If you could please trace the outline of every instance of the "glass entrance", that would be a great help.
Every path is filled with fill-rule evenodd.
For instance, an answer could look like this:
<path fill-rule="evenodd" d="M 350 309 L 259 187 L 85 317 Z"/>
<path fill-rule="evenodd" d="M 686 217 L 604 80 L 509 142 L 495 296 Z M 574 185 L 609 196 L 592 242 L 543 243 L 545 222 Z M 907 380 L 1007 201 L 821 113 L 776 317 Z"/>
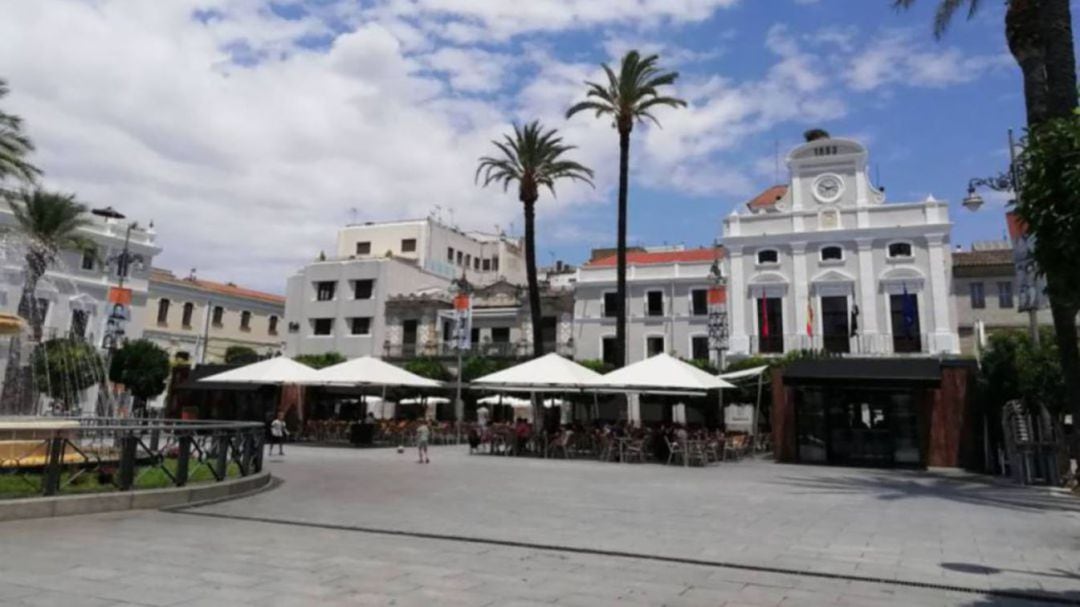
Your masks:
<path fill-rule="evenodd" d="M 824 463 L 853 466 L 917 466 L 923 463 L 916 408 L 916 391 L 905 387 L 887 388 L 875 387 L 801 386 L 796 389 L 796 427 L 798 460 L 805 463 Z"/>
<path fill-rule="evenodd" d="M 850 353 L 848 303 L 846 295 L 821 297 L 823 347 L 825 351 L 833 353 Z"/>

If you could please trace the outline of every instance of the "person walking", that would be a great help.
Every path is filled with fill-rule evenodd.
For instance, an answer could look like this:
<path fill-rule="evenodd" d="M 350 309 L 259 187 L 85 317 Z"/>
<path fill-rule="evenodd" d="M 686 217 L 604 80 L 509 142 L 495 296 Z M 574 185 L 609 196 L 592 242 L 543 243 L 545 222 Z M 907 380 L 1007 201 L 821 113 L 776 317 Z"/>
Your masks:
<path fill-rule="evenodd" d="M 270 432 L 269 455 L 272 455 L 274 445 L 279 446 L 279 454 L 283 456 L 283 445 L 288 432 L 286 425 L 283 418 L 283 414 L 279 413 L 275 419 L 270 423 Z"/>
<path fill-rule="evenodd" d="M 422 419 L 418 428 L 417 429 L 417 438 L 418 454 L 419 458 L 418 463 L 430 463 L 428 456 L 428 445 L 429 443 L 431 430 L 426 419 Z"/>

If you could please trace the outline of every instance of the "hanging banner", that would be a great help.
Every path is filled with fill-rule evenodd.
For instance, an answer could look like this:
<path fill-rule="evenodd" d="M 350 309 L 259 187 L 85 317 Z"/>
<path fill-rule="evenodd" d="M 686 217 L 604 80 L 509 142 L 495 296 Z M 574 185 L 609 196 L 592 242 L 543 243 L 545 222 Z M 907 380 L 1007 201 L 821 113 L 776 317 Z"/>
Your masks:
<path fill-rule="evenodd" d="M 1026 224 L 1013 212 L 1008 212 L 1006 216 L 1009 234 L 1012 243 L 1017 289 L 1017 302 L 1019 311 L 1028 311 L 1037 310 L 1044 307 L 1045 282 L 1040 275 L 1034 257 L 1035 241 L 1033 235 L 1029 234 Z"/>
<path fill-rule="evenodd" d="M 468 294 L 463 293 L 455 296 L 453 301 L 454 311 L 454 339 L 455 347 L 459 350 L 465 351 L 471 349 L 471 300 Z"/>

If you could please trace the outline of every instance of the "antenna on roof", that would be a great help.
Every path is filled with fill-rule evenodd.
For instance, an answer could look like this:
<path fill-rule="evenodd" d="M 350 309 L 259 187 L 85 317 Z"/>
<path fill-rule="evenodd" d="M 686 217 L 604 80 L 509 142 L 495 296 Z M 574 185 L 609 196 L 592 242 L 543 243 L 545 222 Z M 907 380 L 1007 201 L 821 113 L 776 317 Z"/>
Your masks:
<path fill-rule="evenodd" d="M 356 224 L 357 222 L 358 210 L 355 206 L 350 209 L 351 222 L 352 224 Z"/>
<path fill-rule="evenodd" d="M 884 190 L 881 180 L 880 171 L 880 164 L 876 163 L 874 168 L 875 172 L 875 183 L 876 187 L 880 190 Z"/>
<path fill-rule="evenodd" d="M 780 181 L 780 147 L 779 140 L 774 140 L 774 179 L 773 183 L 777 185 Z"/>

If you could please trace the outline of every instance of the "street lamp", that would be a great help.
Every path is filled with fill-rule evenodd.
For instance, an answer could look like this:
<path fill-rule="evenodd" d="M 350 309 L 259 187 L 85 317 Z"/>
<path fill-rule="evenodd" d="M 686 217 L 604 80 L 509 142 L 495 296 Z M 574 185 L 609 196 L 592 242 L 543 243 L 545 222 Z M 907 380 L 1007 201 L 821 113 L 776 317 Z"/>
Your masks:
<path fill-rule="evenodd" d="M 967 190 L 967 194 L 961 204 L 970 211 L 976 212 L 983 206 L 984 200 L 977 192 L 977 188 L 984 187 L 999 192 L 1012 192 L 1015 197 L 1009 204 L 1015 205 L 1019 199 L 1022 179 L 1021 168 L 1017 162 L 1015 152 L 1016 148 L 1012 130 L 1008 130 L 1008 138 L 1010 161 L 1008 170 L 991 177 L 970 179 Z M 1037 316 L 1037 308 L 1028 309 L 1030 337 L 1033 343 L 1038 347 L 1040 339 Z"/>
<path fill-rule="evenodd" d="M 708 293 L 709 335 L 712 347 L 716 354 L 716 359 L 721 373 L 725 368 L 728 332 L 727 327 L 726 296 L 726 277 L 718 256 L 710 268 L 709 273 L 712 283 Z"/>

